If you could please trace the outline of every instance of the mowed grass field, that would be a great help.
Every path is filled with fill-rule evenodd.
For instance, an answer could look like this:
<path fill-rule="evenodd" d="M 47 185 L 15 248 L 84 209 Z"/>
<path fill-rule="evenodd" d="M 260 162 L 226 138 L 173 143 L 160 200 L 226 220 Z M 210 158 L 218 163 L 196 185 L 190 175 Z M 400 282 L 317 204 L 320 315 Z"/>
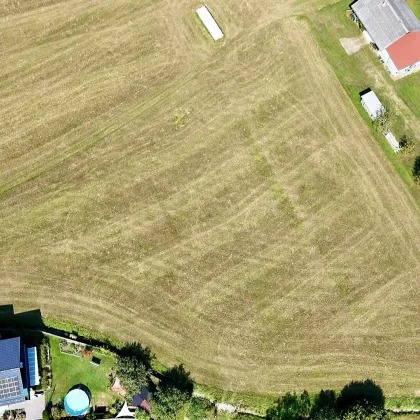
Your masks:
<path fill-rule="evenodd" d="M 30 2 L 3 1 L 1 6 L 0 127 L 0 303 L 15 303 L 15 311 L 40 308 L 44 316 L 68 320 L 124 339 L 149 345 L 164 364 L 183 362 L 197 381 L 229 390 L 275 393 L 291 390 L 338 388 L 350 380 L 371 377 L 379 382 L 388 395 L 414 395 L 419 389 L 420 213 L 411 195 L 375 141 L 314 40 L 307 21 L 295 16 L 314 12 L 329 1 L 212 0 L 207 3 L 227 35 L 223 42 L 215 45 L 194 16 L 198 1 L 133 0 L 34 0 Z"/>

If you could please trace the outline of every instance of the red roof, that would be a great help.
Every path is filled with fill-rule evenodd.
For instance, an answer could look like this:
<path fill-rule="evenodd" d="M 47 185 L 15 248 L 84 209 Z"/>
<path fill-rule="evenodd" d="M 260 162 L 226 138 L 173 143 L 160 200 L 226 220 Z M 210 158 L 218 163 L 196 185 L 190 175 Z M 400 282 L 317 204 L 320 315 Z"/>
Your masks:
<path fill-rule="evenodd" d="M 147 400 L 143 400 L 141 404 L 140 405 L 141 409 L 142 407 L 146 413 L 151 414 L 151 409 L 150 404 Z"/>
<path fill-rule="evenodd" d="M 411 32 L 408 33 L 392 44 L 386 49 L 391 58 L 398 70 L 401 70 L 419 61 L 420 61 L 420 32 Z"/>

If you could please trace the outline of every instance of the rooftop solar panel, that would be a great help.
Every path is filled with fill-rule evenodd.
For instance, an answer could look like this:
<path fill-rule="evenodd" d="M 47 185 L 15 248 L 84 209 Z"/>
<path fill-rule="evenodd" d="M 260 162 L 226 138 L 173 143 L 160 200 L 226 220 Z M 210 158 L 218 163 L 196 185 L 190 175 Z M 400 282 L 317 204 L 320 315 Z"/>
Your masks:
<path fill-rule="evenodd" d="M 0 405 L 6 405 L 21 402 L 25 400 L 23 393 L 23 389 L 21 380 L 20 375 L 20 371 L 17 369 L 11 369 L 13 370 L 5 371 L 1 372 L 0 379 Z"/>
<path fill-rule="evenodd" d="M 27 349 L 28 363 L 29 374 L 30 386 L 32 387 L 40 384 L 39 376 L 38 367 L 37 355 L 37 351 L 36 347 L 32 347 Z"/>
<path fill-rule="evenodd" d="M 16 369 L 20 367 L 20 337 L 15 337 L 15 338 L 0 340 L 0 371 L 5 371 L 13 369 Z"/>

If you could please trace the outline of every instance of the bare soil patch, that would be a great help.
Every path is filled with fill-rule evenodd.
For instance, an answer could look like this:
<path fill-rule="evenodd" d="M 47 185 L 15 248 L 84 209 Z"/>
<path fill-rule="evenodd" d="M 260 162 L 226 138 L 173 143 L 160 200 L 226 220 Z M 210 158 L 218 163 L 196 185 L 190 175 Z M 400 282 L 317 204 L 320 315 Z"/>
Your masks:
<path fill-rule="evenodd" d="M 351 55 L 357 52 L 363 47 L 367 45 L 368 45 L 368 41 L 366 39 L 363 35 L 358 36 L 360 37 L 346 38 L 340 38 L 340 42 L 343 47 L 348 55 Z"/>

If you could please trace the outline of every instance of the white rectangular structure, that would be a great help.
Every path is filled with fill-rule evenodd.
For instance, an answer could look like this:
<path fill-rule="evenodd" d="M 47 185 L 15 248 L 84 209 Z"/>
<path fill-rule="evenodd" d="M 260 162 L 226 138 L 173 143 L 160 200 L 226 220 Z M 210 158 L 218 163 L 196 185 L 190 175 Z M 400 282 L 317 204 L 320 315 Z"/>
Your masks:
<path fill-rule="evenodd" d="M 372 120 L 376 120 L 381 113 L 384 112 L 384 108 L 382 104 L 379 100 L 375 93 L 373 91 L 369 91 L 361 96 L 361 103 L 364 108 L 368 113 L 370 117 Z"/>
<path fill-rule="evenodd" d="M 400 152 L 401 149 L 399 143 L 394 136 L 391 131 L 387 131 L 384 135 L 391 147 L 394 151 L 396 153 Z"/>
<path fill-rule="evenodd" d="M 199 17 L 211 35 L 215 41 L 220 40 L 224 35 L 221 29 L 209 11 L 206 6 L 201 6 L 203 7 L 198 8 L 196 12 Z"/>

